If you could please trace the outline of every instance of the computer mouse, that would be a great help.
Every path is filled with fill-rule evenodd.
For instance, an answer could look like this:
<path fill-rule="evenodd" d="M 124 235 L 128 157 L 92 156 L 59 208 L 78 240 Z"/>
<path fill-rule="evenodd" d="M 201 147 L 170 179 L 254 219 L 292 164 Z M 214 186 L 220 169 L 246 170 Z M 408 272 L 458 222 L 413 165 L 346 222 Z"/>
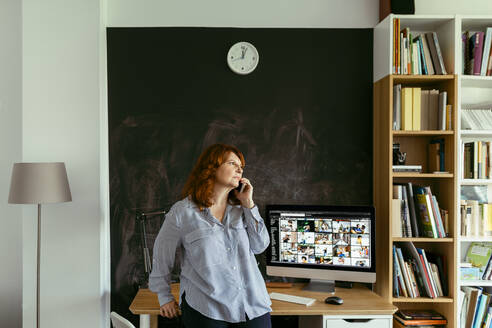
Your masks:
<path fill-rule="evenodd" d="M 330 296 L 325 299 L 325 303 L 330 304 L 338 305 L 342 305 L 343 303 L 343 299 L 339 297 L 335 296 Z"/>

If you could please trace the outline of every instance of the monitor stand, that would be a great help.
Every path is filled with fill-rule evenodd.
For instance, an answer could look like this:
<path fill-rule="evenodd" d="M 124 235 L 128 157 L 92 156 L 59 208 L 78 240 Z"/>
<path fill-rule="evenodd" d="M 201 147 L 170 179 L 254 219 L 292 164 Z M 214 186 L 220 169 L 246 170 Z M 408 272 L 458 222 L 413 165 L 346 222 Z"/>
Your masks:
<path fill-rule="evenodd" d="M 333 294 L 335 293 L 335 281 L 333 280 L 325 280 L 311 279 L 309 283 L 302 289 L 305 290 L 321 292 L 325 292 Z"/>

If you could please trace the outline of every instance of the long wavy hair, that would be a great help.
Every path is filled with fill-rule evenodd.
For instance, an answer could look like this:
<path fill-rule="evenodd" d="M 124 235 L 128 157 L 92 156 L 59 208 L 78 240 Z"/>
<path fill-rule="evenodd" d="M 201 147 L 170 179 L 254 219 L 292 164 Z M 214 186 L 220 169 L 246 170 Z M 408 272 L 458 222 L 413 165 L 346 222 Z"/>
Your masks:
<path fill-rule="evenodd" d="M 209 207 L 214 204 L 211 201 L 217 170 L 224 162 L 228 154 L 232 152 L 239 157 L 242 165 L 244 168 L 245 162 L 243 154 L 234 146 L 222 144 L 213 144 L 203 151 L 189 176 L 182 191 L 182 197 L 185 198 L 190 196 L 194 203 L 202 210 Z M 228 196 L 228 202 L 231 204 L 236 205 L 240 204 L 239 200 L 237 199 L 233 190 L 232 189 Z"/>

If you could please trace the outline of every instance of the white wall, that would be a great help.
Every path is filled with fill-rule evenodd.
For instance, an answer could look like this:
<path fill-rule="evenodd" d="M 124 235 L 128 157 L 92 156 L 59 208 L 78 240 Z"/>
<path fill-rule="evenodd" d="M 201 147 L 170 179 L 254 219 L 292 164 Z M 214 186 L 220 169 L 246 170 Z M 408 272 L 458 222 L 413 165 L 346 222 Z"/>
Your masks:
<path fill-rule="evenodd" d="M 19 0 L 3 0 L 0 9 L 0 33 L 3 46 L 0 55 L 0 111 L 2 115 L 0 144 L 5 155 L 0 163 L 2 185 L 7 186 L 10 179 L 11 162 L 19 159 L 22 148 L 22 161 L 62 161 L 66 163 L 74 202 L 43 206 L 42 282 L 42 324 L 46 327 L 107 327 L 108 322 L 103 316 L 107 311 L 107 284 L 109 277 L 107 197 L 107 117 L 105 97 L 104 22 L 105 0 L 22 0 L 22 51 L 19 42 L 20 25 Z M 313 0 L 308 2 L 295 0 L 250 1 L 244 3 L 222 0 L 199 1 L 129 0 L 107 0 L 108 26 L 224 26 L 247 27 L 333 27 L 358 28 L 373 27 L 378 22 L 378 0 Z M 6 223 L 6 218 L 19 217 L 19 207 L 2 205 L 0 201 L 1 224 L 13 229 L 8 233 L 0 229 L 0 256 L 5 257 L 5 245 L 9 245 L 6 261 L 13 268 L 0 270 L 0 326 L 4 326 L 3 312 L 15 313 L 20 301 L 18 274 L 20 257 L 15 255 L 15 246 L 20 232 L 18 223 Z M 36 210 L 34 206 L 24 206 L 23 217 L 23 327 L 33 327 L 35 292 L 35 228 Z M 417 13 L 483 13 L 490 9 L 489 0 L 473 0 L 464 5 L 459 1 L 432 1 L 416 0 Z M 21 51 L 23 68 L 22 79 L 22 94 L 19 86 L 21 66 L 19 60 Z M 5 309 L 5 290 L 10 303 L 17 304 Z M 0 199 L 6 199 L 6 190 L 0 192 Z M 22 123 L 20 114 L 21 98 L 23 102 Z"/>
<path fill-rule="evenodd" d="M 0 60 L 0 147 L 2 154 L 0 158 L 0 213 L 0 327 L 9 327 L 14 328 L 22 326 L 22 224 L 21 207 L 17 205 L 8 205 L 7 202 L 10 183 L 10 176 L 13 163 L 21 161 L 22 151 L 22 120 L 21 116 L 22 96 L 21 76 L 22 72 L 21 60 L 22 56 L 21 39 L 21 3 L 17 0 L 5 0 L 0 2 L 0 41 L 1 47 Z"/>
<path fill-rule="evenodd" d="M 73 200 L 69 203 L 44 205 L 42 213 L 41 306 L 41 327 L 100 327 L 102 322 L 101 289 L 100 238 L 103 231 L 100 196 L 100 13 L 100 0 L 23 0 L 22 5 L 23 72 L 22 77 L 23 103 L 22 122 L 22 161 L 62 161 L 66 164 Z M 24 262 L 23 292 L 24 302 L 24 327 L 34 327 L 35 281 L 35 234 L 36 206 L 25 205 L 23 214 Z"/>
<path fill-rule="evenodd" d="M 307 1 L 293 0 L 251 0 L 242 2 L 235 0 L 210 0 L 206 1 L 174 0 L 144 0 L 140 1 L 128 0 L 108 0 L 108 26 L 115 26 L 202 26 L 217 27 L 221 26 L 230 27 L 320 27 L 371 28 L 377 24 L 379 16 L 379 0 L 311 0 Z"/>
<path fill-rule="evenodd" d="M 415 14 L 452 14 L 475 15 L 492 15 L 492 0 L 420 0 L 415 0 Z"/>

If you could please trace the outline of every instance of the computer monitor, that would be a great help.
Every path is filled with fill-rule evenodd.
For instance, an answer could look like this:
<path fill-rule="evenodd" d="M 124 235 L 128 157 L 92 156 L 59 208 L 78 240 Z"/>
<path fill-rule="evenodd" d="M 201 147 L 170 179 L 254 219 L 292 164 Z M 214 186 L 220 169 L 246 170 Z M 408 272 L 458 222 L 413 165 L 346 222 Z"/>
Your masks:
<path fill-rule="evenodd" d="M 321 291 L 334 292 L 334 280 L 342 281 L 374 283 L 376 279 L 375 260 L 375 211 L 373 206 L 317 206 L 295 205 L 266 205 L 267 218 L 266 223 L 270 236 L 271 242 L 267 252 L 267 275 L 276 276 L 302 278 L 310 278 L 311 282 L 304 289 Z"/>

